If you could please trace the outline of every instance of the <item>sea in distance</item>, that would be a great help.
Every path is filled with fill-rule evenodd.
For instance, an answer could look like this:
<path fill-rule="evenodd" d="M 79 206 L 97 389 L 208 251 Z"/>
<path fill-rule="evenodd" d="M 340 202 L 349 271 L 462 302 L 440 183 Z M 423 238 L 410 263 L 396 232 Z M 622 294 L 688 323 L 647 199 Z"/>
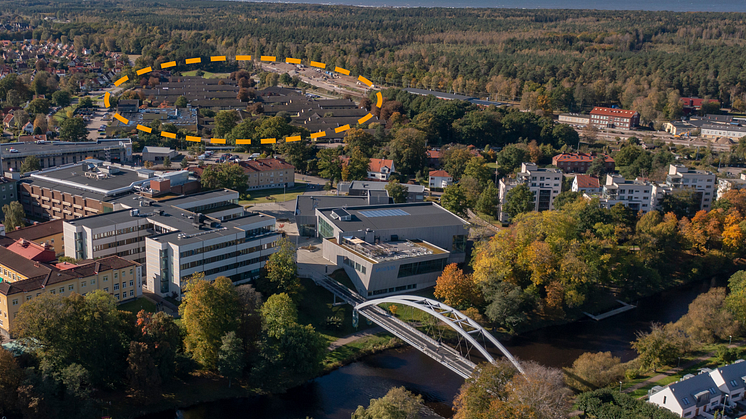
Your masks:
<path fill-rule="evenodd" d="M 369 7 L 433 7 L 456 8 L 506 8 L 529 9 L 574 9 L 619 10 L 663 11 L 686 12 L 746 12 L 746 0 L 627 0 L 623 1 L 611 0 L 313 0 L 271 1 L 265 2 L 288 3 L 297 3 L 331 5 L 347 5 Z"/>

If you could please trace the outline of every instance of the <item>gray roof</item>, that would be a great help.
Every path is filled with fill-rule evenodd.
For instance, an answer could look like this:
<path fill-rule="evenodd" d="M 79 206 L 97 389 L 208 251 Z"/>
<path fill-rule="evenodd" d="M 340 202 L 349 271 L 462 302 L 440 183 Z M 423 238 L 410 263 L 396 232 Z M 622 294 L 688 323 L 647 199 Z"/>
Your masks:
<path fill-rule="evenodd" d="M 704 129 L 717 130 L 735 132 L 746 132 L 746 127 L 734 125 L 718 124 L 705 124 L 700 128 Z"/>
<path fill-rule="evenodd" d="M 669 385 L 669 387 L 681 407 L 685 409 L 694 406 L 703 406 L 709 403 L 710 398 L 721 394 L 721 393 L 714 381 L 708 373 L 702 373 L 687 379 L 683 379 L 680 381 Z"/>
<path fill-rule="evenodd" d="M 343 231 L 358 231 L 367 229 L 376 230 L 384 230 L 402 228 L 422 228 L 459 225 L 469 225 L 466 221 L 436 204 L 429 202 L 415 203 L 347 207 L 346 211 L 353 217 L 350 221 L 342 221 L 331 217 L 332 209 L 317 209 L 317 213 L 321 213 L 326 219 L 330 221 Z"/>
<path fill-rule="evenodd" d="M 438 98 L 444 99 L 455 100 L 462 100 L 467 101 L 470 99 L 474 99 L 473 97 L 436 91 L 414 88 L 406 88 L 405 91 L 409 93 L 420 95 L 432 95 Z"/>
<path fill-rule="evenodd" d="M 143 149 L 143 153 L 153 153 L 168 154 L 174 151 L 174 150 L 167 147 L 166 147 L 145 146 Z"/>
<path fill-rule="evenodd" d="M 329 196 L 310 196 L 298 195 L 296 201 L 296 211 L 295 215 L 300 216 L 314 216 L 316 208 L 322 209 L 327 208 L 341 208 L 347 206 L 363 206 L 368 204 L 368 197 Z"/>
<path fill-rule="evenodd" d="M 353 181 L 349 183 L 349 190 L 385 190 L 386 185 L 388 184 L 387 182 L 369 181 Z M 400 184 L 407 189 L 409 193 L 424 193 L 425 187 L 421 185 Z M 342 183 L 347 183 L 345 182 L 339 182 Z"/>
<path fill-rule="evenodd" d="M 744 377 L 746 377 L 746 362 L 741 361 L 726 366 L 717 368 L 716 372 L 722 376 L 726 385 L 731 392 L 737 389 L 743 389 L 745 385 L 744 381 Z"/>
<path fill-rule="evenodd" d="M 128 192 L 121 189 L 129 188 L 134 183 L 141 183 L 148 180 L 148 178 L 142 177 L 135 171 L 124 169 L 118 166 L 118 173 L 111 174 L 106 177 L 98 178 L 93 178 L 85 176 L 88 171 L 83 170 L 83 166 L 92 164 L 103 163 L 99 160 L 88 159 L 83 162 L 50 168 L 31 174 L 32 182 L 45 181 L 55 185 L 52 189 L 59 189 L 59 187 L 69 187 L 76 190 L 76 194 L 80 194 L 82 189 L 87 194 L 90 192 L 105 195 L 110 195 Z"/>
<path fill-rule="evenodd" d="M 127 138 L 123 139 L 104 140 L 81 142 L 72 142 L 50 141 L 43 143 L 28 142 L 22 143 L 8 143 L 0 145 L 0 156 L 7 158 L 12 157 L 16 158 L 31 155 L 41 156 L 46 155 L 58 155 L 65 153 L 92 151 L 97 151 L 112 147 L 119 147 L 120 141 L 131 145 L 131 139 Z M 13 152 L 9 151 L 12 149 L 16 150 Z"/>

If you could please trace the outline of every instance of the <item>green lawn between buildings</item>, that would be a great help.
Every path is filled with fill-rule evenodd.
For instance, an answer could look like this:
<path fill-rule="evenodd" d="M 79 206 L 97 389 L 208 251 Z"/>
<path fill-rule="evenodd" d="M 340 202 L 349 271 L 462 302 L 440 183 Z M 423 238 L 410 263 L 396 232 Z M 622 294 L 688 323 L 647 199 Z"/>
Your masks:
<path fill-rule="evenodd" d="M 140 310 L 144 310 L 147 312 L 154 313 L 156 310 L 156 304 L 146 298 L 143 297 L 120 305 L 118 308 L 123 311 L 128 311 L 137 314 Z"/>

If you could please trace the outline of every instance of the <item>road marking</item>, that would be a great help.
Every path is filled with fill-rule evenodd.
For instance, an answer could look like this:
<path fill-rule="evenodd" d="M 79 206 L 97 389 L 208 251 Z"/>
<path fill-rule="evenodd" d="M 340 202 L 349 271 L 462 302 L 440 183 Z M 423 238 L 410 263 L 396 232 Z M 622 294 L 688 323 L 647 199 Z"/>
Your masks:
<path fill-rule="evenodd" d="M 226 139 L 212 138 L 211 140 L 210 138 L 210 143 L 213 144 L 226 144 Z"/>
<path fill-rule="evenodd" d="M 292 58 L 286 58 L 286 63 L 295 64 L 301 64 L 301 60 L 300 59 Z"/>
<path fill-rule="evenodd" d="M 236 61 L 249 61 L 253 58 L 252 57 L 251 55 L 236 55 Z"/>
<path fill-rule="evenodd" d="M 366 78 L 361 75 L 358 78 L 358 80 L 362 82 L 368 86 L 368 87 L 372 87 L 372 82 Z"/>
<path fill-rule="evenodd" d="M 106 92 L 104 98 L 104 103 L 106 108 L 107 108 L 111 107 L 110 102 L 110 93 L 108 92 Z"/>
<path fill-rule="evenodd" d="M 326 68 L 326 64 L 321 62 L 311 61 L 310 64 L 310 66 L 318 68 L 324 69 Z"/>
<path fill-rule="evenodd" d="M 301 136 L 288 136 L 287 138 L 286 136 L 285 142 L 292 142 L 301 141 Z"/>
<path fill-rule="evenodd" d="M 342 74 L 347 75 L 349 76 L 350 72 L 349 70 L 343 68 L 337 67 L 335 67 L 334 71 Z"/>
<path fill-rule="evenodd" d="M 192 64 L 201 63 L 201 58 L 197 57 L 196 58 L 192 58 L 188 59 L 185 60 L 186 64 Z"/>
<path fill-rule="evenodd" d="M 118 120 L 122 123 L 126 125 L 130 124 L 129 123 L 129 120 L 125 118 L 118 113 L 115 113 L 114 118 Z"/>
<path fill-rule="evenodd" d="M 186 136 L 186 140 L 188 141 L 195 142 L 202 142 L 202 141 L 201 137 L 191 136 Z"/>
<path fill-rule="evenodd" d="M 166 62 L 161 64 L 161 69 L 164 69 L 176 66 L 176 61 L 169 61 L 171 62 Z"/>
<path fill-rule="evenodd" d="M 310 138 L 314 139 L 325 136 L 326 134 L 326 132 L 324 131 L 319 131 L 321 132 L 312 133 L 310 136 Z"/>
<path fill-rule="evenodd" d="M 251 139 L 237 139 L 236 142 L 237 145 L 250 145 L 251 143 Z"/>
<path fill-rule="evenodd" d="M 138 124 L 136 127 L 136 129 L 147 133 L 152 133 L 152 128 L 148 127 Z"/>
<path fill-rule="evenodd" d="M 265 139 L 261 139 L 260 142 L 262 144 L 272 144 L 276 143 L 276 138 L 267 138 Z"/>
<path fill-rule="evenodd" d="M 142 75 L 148 73 L 152 71 L 152 67 L 148 67 L 141 69 L 136 72 L 137 75 Z"/>
<path fill-rule="evenodd" d="M 125 76 L 119 79 L 114 83 L 117 87 L 122 84 L 129 80 L 128 76 Z"/>
<path fill-rule="evenodd" d="M 176 134 L 175 133 L 171 133 L 166 131 L 161 131 L 160 135 L 163 137 L 174 139 L 176 138 Z"/>
<path fill-rule="evenodd" d="M 351 128 L 349 124 L 346 124 L 346 125 L 335 128 L 335 133 L 338 133 L 349 130 Z"/>
<path fill-rule="evenodd" d="M 226 56 L 211 56 L 210 58 L 211 62 L 227 61 L 226 60 Z"/>
<path fill-rule="evenodd" d="M 276 61 L 276 57 L 274 56 L 261 56 L 260 59 L 262 61 L 268 61 L 272 62 Z"/>

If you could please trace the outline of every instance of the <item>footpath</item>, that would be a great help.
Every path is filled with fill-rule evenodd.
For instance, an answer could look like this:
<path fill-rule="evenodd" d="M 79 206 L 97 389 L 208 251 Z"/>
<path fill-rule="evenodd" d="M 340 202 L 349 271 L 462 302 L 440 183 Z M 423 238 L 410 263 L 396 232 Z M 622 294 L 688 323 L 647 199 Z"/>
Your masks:
<path fill-rule="evenodd" d="M 689 361 L 684 364 L 661 373 L 648 379 L 627 388 L 622 391 L 625 393 L 629 393 L 662 380 L 670 376 L 692 367 L 703 361 L 704 361 L 716 355 L 716 351 L 713 351 Z M 744 346 L 746 341 L 741 341 L 728 345 L 727 348 L 734 348 Z"/>
<path fill-rule="evenodd" d="M 329 351 L 332 351 L 340 347 L 368 336 L 372 336 L 385 330 L 379 326 L 357 332 L 338 339 L 330 344 L 328 348 Z"/>

